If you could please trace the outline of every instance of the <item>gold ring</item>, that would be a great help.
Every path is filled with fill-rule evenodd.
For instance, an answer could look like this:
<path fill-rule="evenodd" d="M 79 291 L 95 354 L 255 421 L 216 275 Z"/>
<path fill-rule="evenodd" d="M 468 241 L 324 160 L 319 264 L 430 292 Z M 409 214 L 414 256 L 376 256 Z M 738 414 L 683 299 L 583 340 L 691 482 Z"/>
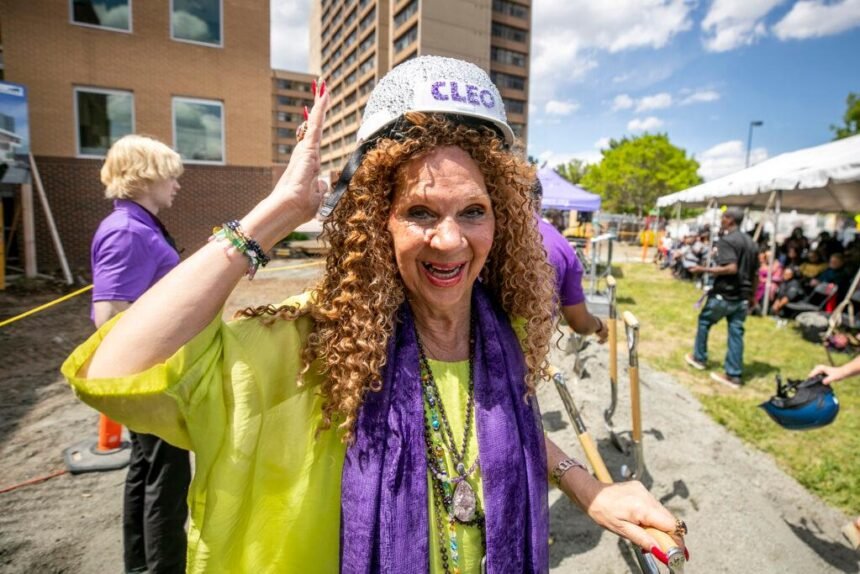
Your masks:
<path fill-rule="evenodd" d="M 296 132 L 296 139 L 299 143 L 305 136 L 307 132 L 308 126 L 307 121 L 303 121 L 297 129 Z"/>
<path fill-rule="evenodd" d="M 687 535 L 688 530 L 687 526 L 684 521 L 680 519 L 676 519 L 675 524 L 675 529 L 674 533 L 679 536 L 682 537 Z"/>

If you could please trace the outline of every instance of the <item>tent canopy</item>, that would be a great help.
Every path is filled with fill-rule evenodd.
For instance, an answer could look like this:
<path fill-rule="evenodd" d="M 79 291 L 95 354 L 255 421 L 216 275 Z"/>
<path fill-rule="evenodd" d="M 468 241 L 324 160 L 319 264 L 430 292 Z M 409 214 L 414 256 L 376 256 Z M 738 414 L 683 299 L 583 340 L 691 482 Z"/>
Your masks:
<path fill-rule="evenodd" d="M 779 155 L 748 168 L 676 193 L 660 197 L 657 202 L 657 207 L 666 207 L 680 203 L 690 206 L 705 206 L 712 198 L 722 204 L 764 208 L 772 191 L 782 191 L 782 208 L 807 212 L 860 212 L 860 135 Z"/>
<path fill-rule="evenodd" d="M 600 196 L 587 192 L 582 188 L 566 180 L 552 169 L 544 167 L 538 171 L 538 177 L 543 188 L 542 208 L 547 209 L 573 210 L 577 211 L 590 212 L 599 211 L 601 204 Z"/>

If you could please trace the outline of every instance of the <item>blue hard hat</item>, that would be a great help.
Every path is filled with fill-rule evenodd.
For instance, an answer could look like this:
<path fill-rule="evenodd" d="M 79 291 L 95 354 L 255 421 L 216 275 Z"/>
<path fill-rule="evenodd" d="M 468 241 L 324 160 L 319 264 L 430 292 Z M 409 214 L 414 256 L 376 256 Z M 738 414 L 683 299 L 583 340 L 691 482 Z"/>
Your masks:
<path fill-rule="evenodd" d="M 780 376 L 777 376 L 777 394 L 760 405 L 777 424 L 789 430 L 807 430 L 825 426 L 833 422 L 839 411 L 839 404 L 834 392 L 830 386 L 823 384 L 824 375 L 819 375 L 803 381 L 790 379 L 788 384 L 783 384 Z"/>

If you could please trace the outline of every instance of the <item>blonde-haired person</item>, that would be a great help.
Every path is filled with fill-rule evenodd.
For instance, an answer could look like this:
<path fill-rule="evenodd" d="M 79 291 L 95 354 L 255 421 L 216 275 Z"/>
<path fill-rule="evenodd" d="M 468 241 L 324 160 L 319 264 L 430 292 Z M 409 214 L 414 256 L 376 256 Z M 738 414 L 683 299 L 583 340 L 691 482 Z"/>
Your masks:
<path fill-rule="evenodd" d="M 190 493 L 189 572 L 330 572 L 533 573 L 548 572 L 548 477 L 600 524 L 651 549 L 656 542 L 642 527 L 675 530 L 675 519 L 636 482 L 604 486 L 544 436 L 533 390 L 544 372 L 553 319 L 553 275 L 541 245 L 530 194 L 535 170 L 507 147 L 515 139 L 504 115 L 501 96 L 480 67 L 453 59 L 424 56 L 400 64 L 376 84 L 358 134 L 360 143 L 321 213 L 330 245 L 324 277 L 310 295 L 247 311 L 241 319 L 225 324 L 220 317 L 223 304 L 241 277 L 265 262 L 265 250 L 318 212 L 325 187 L 318 184 L 321 136 L 329 97 L 322 83 L 288 167 L 272 193 L 240 221 L 228 221 L 210 242 L 69 357 L 62 370 L 83 400 L 137 429 L 147 430 L 195 451 L 196 476 Z"/>
<path fill-rule="evenodd" d="M 100 224 L 92 241 L 91 252 L 93 291 L 92 318 L 97 328 L 127 308 L 155 283 L 179 264 L 179 256 L 173 240 L 158 217 L 159 213 L 171 206 L 180 186 L 177 179 L 183 172 L 181 158 L 174 150 L 156 139 L 138 135 L 128 135 L 115 142 L 109 151 L 101 171 L 106 197 L 113 200 L 113 210 Z M 177 573 L 185 571 L 187 502 L 190 468 L 188 452 L 149 434 L 140 434 L 131 431 L 132 454 L 125 485 L 123 512 L 124 563 L 126 572 Z"/>

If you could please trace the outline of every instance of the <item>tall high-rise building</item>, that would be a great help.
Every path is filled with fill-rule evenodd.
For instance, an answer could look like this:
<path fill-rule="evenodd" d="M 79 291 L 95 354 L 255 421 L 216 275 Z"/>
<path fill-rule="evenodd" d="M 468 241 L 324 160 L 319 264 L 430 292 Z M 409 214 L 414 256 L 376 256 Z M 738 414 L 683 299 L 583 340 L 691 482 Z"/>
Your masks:
<path fill-rule="evenodd" d="M 525 142 L 527 137 L 531 14 L 531 0 L 355 0 L 314 0 L 312 11 L 311 63 L 314 71 L 318 68 L 327 83 L 332 99 L 322 145 L 323 172 L 339 171 L 353 147 L 365 104 L 376 82 L 395 65 L 418 55 L 440 55 L 468 60 L 488 71 L 504 99 L 509 122 L 517 135 Z"/>
<path fill-rule="evenodd" d="M 316 79 L 315 75 L 297 72 L 281 70 L 272 70 L 273 135 L 273 163 L 277 165 L 288 163 L 291 154 L 296 143 L 296 130 L 303 120 L 303 110 L 305 106 L 309 109 L 313 106 L 312 81 Z M 276 169 L 276 175 L 280 175 L 281 171 Z"/>

